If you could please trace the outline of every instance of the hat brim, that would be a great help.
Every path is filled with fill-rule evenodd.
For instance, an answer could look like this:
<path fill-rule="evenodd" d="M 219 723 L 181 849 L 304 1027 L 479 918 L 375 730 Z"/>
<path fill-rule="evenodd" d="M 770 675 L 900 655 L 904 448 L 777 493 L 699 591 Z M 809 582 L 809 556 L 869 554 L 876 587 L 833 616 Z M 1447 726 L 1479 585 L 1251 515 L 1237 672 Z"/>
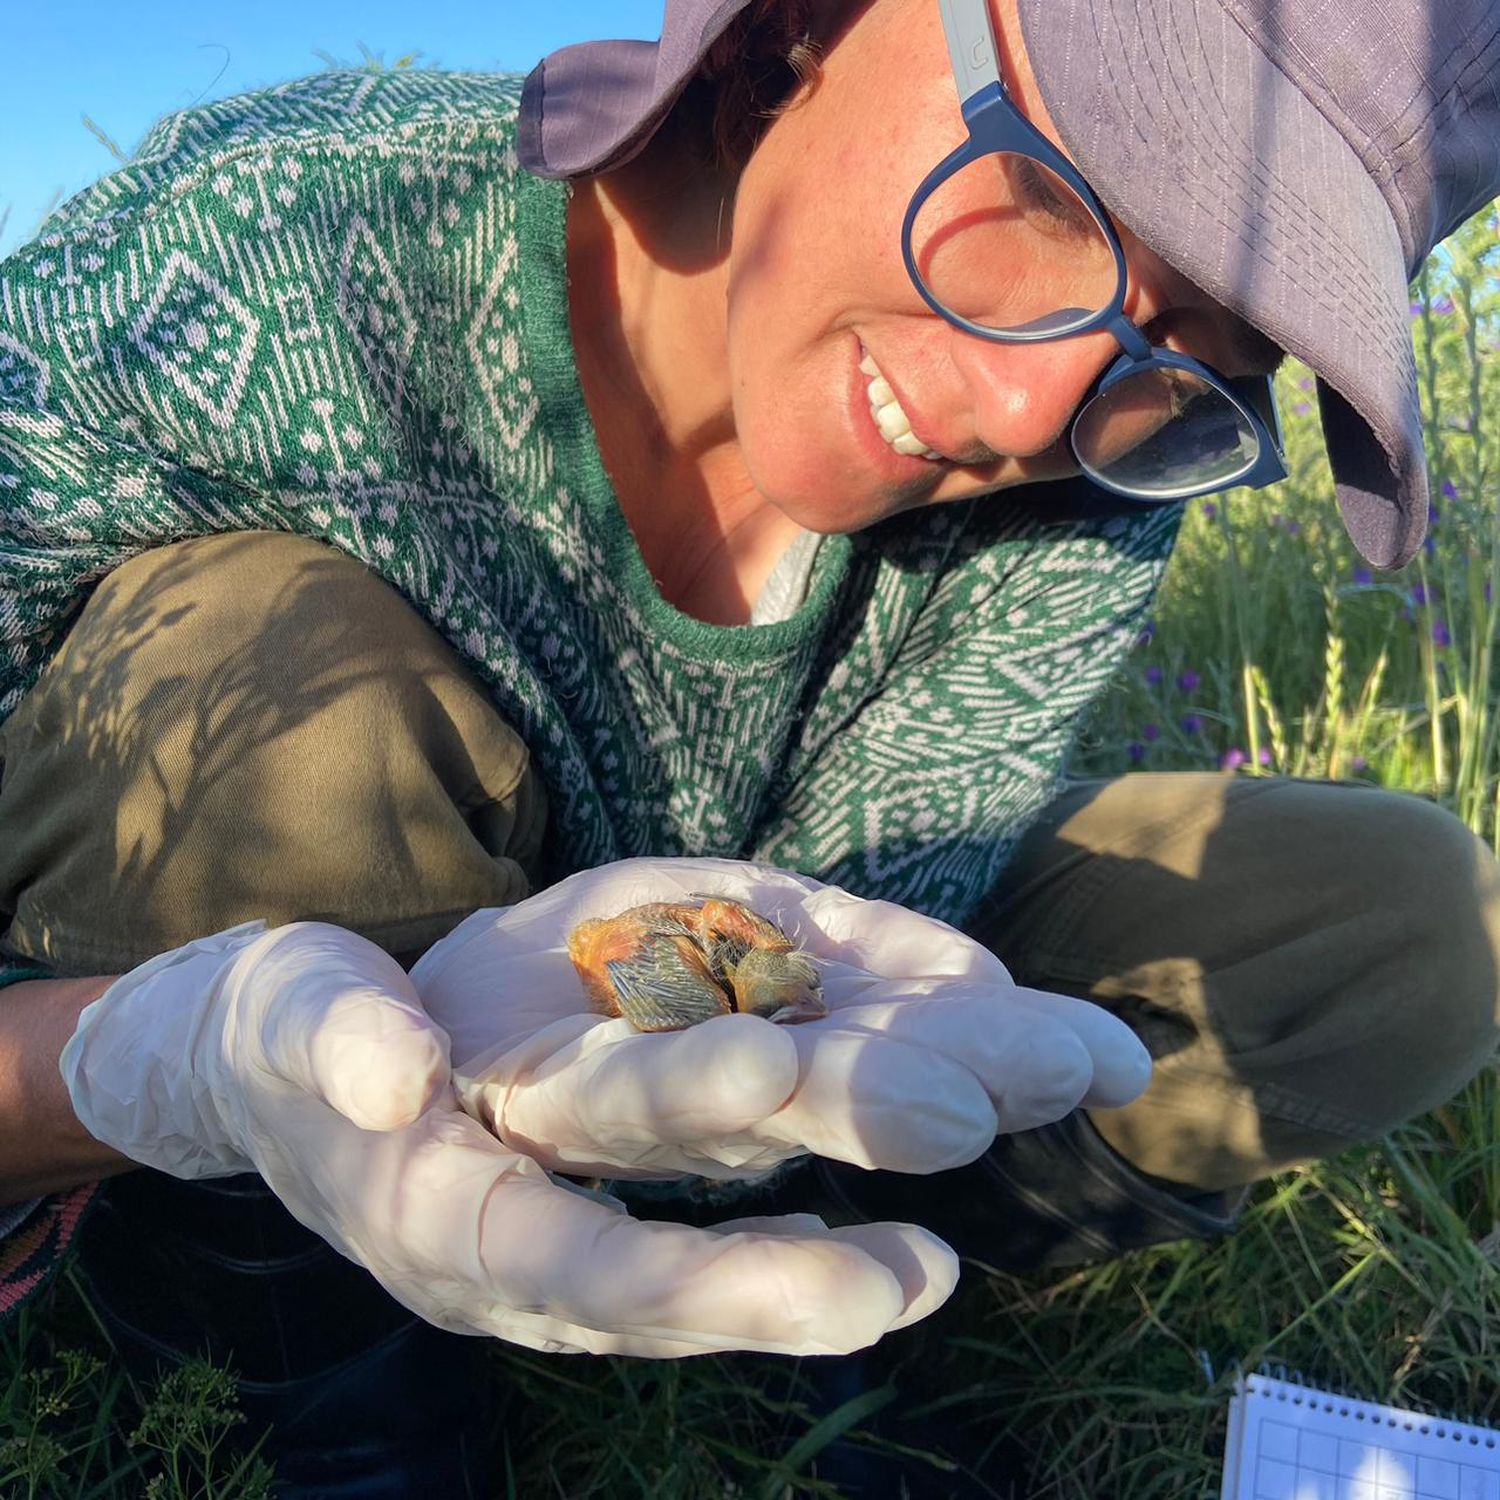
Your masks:
<path fill-rule="evenodd" d="M 1394 215 L 1368 170 L 1331 122 L 1241 29 L 1217 0 L 1019 0 L 1028 57 L 1061 138 L 1111 212 L 1164 260 L 1314 370 L 1339 507 L 1356 548 L 1376 567 L 1399 568 L 1415 554 L 1425 534 L 1429 497 L 1409 314 L 1408 272 Z M 518 143 L 522 163 L 539 177 L 572 177 L 621 165 L 642 149 L 720 34 L 749 0 L 667 0 L 662 41 L 597 41 L 559 49 L 530 73 L 522 93 Z"/>
<path fill-rule="evenodd" d="M 621 40 L 592 41 L 558 49 L 535 67 L 524 82 L 518 125 L 518 151 L 524 167 L 535 175 L 550 178 L 573 177 L 621 166 L 644 147 L 702 61 L 706 52 L 750 0 L 723 0 L 705 10 L 703 0 L 667 0 L 660 42 Z"/>
<path fill-rule="evenodd" d="M 1062 140 L 1104 203 L 1144 243 L 1208 294 L 1261 330 L 1317 373 L 1322 418 L 1340 509 L 1354 545 L 1376 567 L 1399 568 L 1415 554 L 1425 534 L 1429 497 L 1410 323 L 1408 274 L 1396 219 L 1367 168 L 1330 121 L 1213 0 L 1019 0 L 1029 62 Z"/>

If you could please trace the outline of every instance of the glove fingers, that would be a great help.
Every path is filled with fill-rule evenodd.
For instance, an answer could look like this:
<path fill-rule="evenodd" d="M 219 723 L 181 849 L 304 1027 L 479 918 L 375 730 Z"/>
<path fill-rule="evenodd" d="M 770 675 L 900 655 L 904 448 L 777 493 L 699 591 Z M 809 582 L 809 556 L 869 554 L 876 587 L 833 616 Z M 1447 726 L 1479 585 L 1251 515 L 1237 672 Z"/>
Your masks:
<path fill-rule="evenodd" d="M 236 1026 L 258 1043 L 267 1069 L 313 1094 L 363 1130 L 392 1130 L 412 1123 L 433 1101 L 449 1077 L 447 1035 L 428 1017 L 405 971 L 379 948 L 338 927 L 307 923 L 277 928 L 246 949 L 226 980 L 237 1004 Z"/>
<path fill-rule="evenodd" d="M 889 1266 L 900 1282 L 907 1303 L 903 1312 L 891 1326 L 892 1331 L 920 1321 L 945 1303 L 959 1284 L 960 1258 L 942 1239 L 918 1226 L 896 1223 L 877 1222 L 844 1227 L 830 1231 L 836 1239 L 859 1246 L 874 1258 Z"/>
<path fill-rule="evenodd" d="M 753 1218 L 715 1226 L 715 1234 L 746 1232 L 785 1238 L 794 1235 L 813 1235 L 855 1245 L 894 1273 L 906 1306 L 884 1332 L 906 1327 L 941 1309 L 959 1283 L 959 1258 L 936 1236 L 912 1224 L 857 1224 L 846 1229 L 829 1229 L 814 1214 L 788 1214 L 783 1218 Z M 515 1313 L 508 1315 L 504 1338 L 554 1353 L 590 1353 L 594 1355 L 626 1355 L 636 1359 L 682 1359 L 730 1346 L 651 1337 L 641 1334 L 610 1334 L 582 1328 L 562 1320 Z M 783 1347 L 770 1353 L 820 1353 L 800 1347 Z"/>
<path fill-rule="evenodd" d="M 813 1214 L 789 1214 L 781 1217 L 767 1216 L 739 1219 L 713 1226 L 718 1233 L 745 1230 L 780 1236 L 820 1231 L 846 1243 L 855 1244 L 892 1269 L 901 1286 L 905 1302 L 905 1310 L 892 1326 L 892 1331 L 919 1321 L 942 1305 L 956 1288 L 960 1270 L 959 1258 L 945 1242 L 920 1226 L 888 1222 L 876 1222 L 829 1229 Z"/>
<path fill-rule="evenodd" d="M 622 1340 L 663 1340 L 696 1346 L 700 1351 L 739 1349 L 787 1353 L 842 1353 L 874 1343 L 904 1313 L 906 1300 L 895 1271 L 858 1246 L 818 1234 L 785 1238 L 759 1233 L 721 1233 L 668 1223 L 637 1221 L 544 1182 L 515 1177 L 500 1185 L 485 1209 L 483 1265 L 510 1304 L 563 1320 L 581 1330 L 580 1346 L 588 1329 L 608 1337 L 611 1350 Z"/>
<path fill-rule="evenodd" d="M 901 980 L 869 989 L 865 1002 L 840 1010 L 830 1026 L 868 1032 L 940 1053 L 970 1071 L 994 1101 L 998 1130 L 1008 1133 L 1037 1127 L 1063 1117 L 1081 1102 L 1093 1082 L 1094 1058 L 1072 1027 L 1060 1018 L 1015 1001 L 1016 988 L 943 983 L 926 998 L 905 996 Z"/>
<path fill-rule="evenodd" d="M 458 1113 L 435 1108 L 405 1131 L 360 1132 L 305 1093 L 288 1090 L 283 1127 L 303 1147 L 316 1141 L 314 1173 L 277 1136 L 256 1159 L 267 1181 L 295 1216 L 376 1275 L 392 1296 L 430 1321 L 458 1332 L 509 1338 L 540 1348 L 666 1357 L 733 1349 L 786 1353 L 841 1353 L 873 1343 L 908 1310 L 902 1282 L 913 1274 L 905 1259 L 894 1269 L 853 1243 L 839 1243 L 807 1215 L 791 1239 L 763 1233 L 724 1233 L 629 1219 L 619 1202 L 553 1182 L 536 1162 L 502 1147 L 478 1122 Z"/>
<path fill-rule="evenodd" d="M 1010 984 L 1000 987 L 940 983 L 913 997 L 898 979 L 867 988 L 857 1001 L 839 1010 L 832 1025 L 869 1029 L 931 1047 L 968 1064 L 997 1100 L 1003 1131 L 1029 1129 L 1061 1117 L 1079 1105 L 1115 1107 L 1136 1098 L 1150 1080 L 1150 1055 L 1132 1030 L 1098 1003 Z"/>
<path fill-rule="evenodd" d="M 1070 996 L 1018 986 L 1013 991 L 1017 1003 L 1038 1015 L 1063 1022 L 1073 1030 L 1092 1058 L 1092 1079 L 1080 1102 L 1086 1107 L 1111 1108 L 1123 1107 L 1139 1097 L 1150 1083 L 1153 1059 L 1145 1045 L 1129 1026 L 1098 1003 Z"/>
<path fill-rule="evenodd" d="M 621 1020 L 593 1026 L 521 1076 L 510 1079 L 495 1123 L 503 1138 L 528 1151 L 540 1143 L 561 1163 L 635 1167 L 648 1155 L 659 1160 L 660 1148 L 742 1134 L 779 1109 L 798 1083 L 798 1055 L 789 1031 L 748 1015 L 726 1015 L 680 1032 L 639 1034 Z M 491 1069 L 484 1081 L 494 1087 L 503 1075 Z"/>
<path fill-rule="evenodd" d="M 970 1067 L 926 1046 L 911 1045 L 883 1034 L 816 1025 L 789 1029 L 801 1063 L 797 1089 L 786 1104 L 753 1133 L 760 1140 L 804 1146 L 815 1154 L 870 1168 L 926 1174 L 974 1161 L 993 1140 L 997 1124 L 995 1107 Z"/>

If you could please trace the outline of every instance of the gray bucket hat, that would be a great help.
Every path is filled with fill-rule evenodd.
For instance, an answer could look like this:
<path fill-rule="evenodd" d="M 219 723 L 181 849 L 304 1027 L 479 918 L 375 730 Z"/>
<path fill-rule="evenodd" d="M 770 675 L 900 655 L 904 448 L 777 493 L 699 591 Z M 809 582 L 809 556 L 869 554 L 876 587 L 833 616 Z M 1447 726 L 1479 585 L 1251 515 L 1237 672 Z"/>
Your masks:
<path fill-rule="evenodd" d="M 1432 247 L 1500 192 L 1500 0 L 1018 0 L 1028 56 L 1063 142 L 1110 211 L 1165 261 L 1316 371 L 1321 415 L 1342 515 L 1358 551 L 1376 567 L 1400 568 L 1421 546 L 1430 506 L 1408 305 L 1410 284 Z M 667 0 L 660 42 L 599 41 L 563 48 L 542 60 L 527 78 L 521 106 L 520 155 L 527 170 L 544 177 L 568 177 L 618 166 L 642 149 L 713 43 L 749 0 Z"/>

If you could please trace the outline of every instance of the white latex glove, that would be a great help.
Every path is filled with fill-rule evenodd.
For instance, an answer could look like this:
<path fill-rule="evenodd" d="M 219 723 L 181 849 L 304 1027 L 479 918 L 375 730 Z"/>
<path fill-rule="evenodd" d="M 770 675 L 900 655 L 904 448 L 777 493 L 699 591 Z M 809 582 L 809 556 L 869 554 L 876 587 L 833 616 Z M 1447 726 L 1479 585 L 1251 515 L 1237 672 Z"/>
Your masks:
<path fill-rule="evenodd" d="M 940 1240 L 909 1226 L 877 1225 L 830 1231 L 813 1215 L 736 1222 L 708 1231 L 631 1219 L 617 1200 L 555 1182 L 537 1162 L 501 1143 L 459 1107 L 450 1082 L 447 1038 L 425 1013 L 407 974 L 376 946 L 339 927 L 306 922 L 269 930 L 259 921 L 186 945 L 124 975 L 83 1012 L 60 1062 L 77 1117 L 92 1134 L 134 1160 L 187 1179 L 256 1170 L 298 1220 L 373 1273 L 391 1295 L 421 1316 L 454 1332 L 498 1336 L 542 1350 L 670 1357 L 731 1348 L 799 1354 L 848 1352 L 939 1307 L 956 1284 L 957 1262 Z"/>
<path fill-rule="evenodd" d="M 1079 1105 L 1117 1107 L 1139 1096 L 1150 1078 L 1150 1054 L 1129 1028 L 1096 1004 L 1017 986 L 999 960 L 979 943 L 936 920 L 777 869 L 732 860 L 632 859 L 578 874 L 513 907 L 476 911 L 420 959 L 410 975 L 429 1011 L 450 1034 L 459 1098 L 500 1139 L 560 1172 L 621 1178 L 750 1177 L 806 1151 L 869 1168 L 928 1174 L 973 1161 L 1000 1132 L 1020 1131 L 1057 1120 Z M 574 924 L 650 901 L 680 900 L 704 893 L 732 897 L 774 921 L 818 963 L 829 1017 L 782 1026 L 745 1014 L 726 1015 L 679 1032 L 644 1033 L 591 1011 L 564 945 Z"/>

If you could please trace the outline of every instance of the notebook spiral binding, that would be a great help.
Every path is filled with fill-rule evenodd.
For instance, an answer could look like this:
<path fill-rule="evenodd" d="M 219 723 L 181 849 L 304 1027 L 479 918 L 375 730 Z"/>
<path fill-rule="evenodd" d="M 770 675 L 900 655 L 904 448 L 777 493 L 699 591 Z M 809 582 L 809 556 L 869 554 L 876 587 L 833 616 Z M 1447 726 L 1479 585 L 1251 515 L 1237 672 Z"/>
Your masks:
<path fill-rule="evenodd" d="M 1299 1369 L 1291 1369 L 1280 1363 L 1262 1361 L 1255 1373 L 1307 1391 L 1309 1404 L 1320 1404 L 1330 1413 L 1339 1410 L 1338 1403 L 1354 1403 L 1369 1407 L 1385 1407 L 1387 1403 L 1371 1399 L 1341 1383 L 1313 1384 Z M 1450 1429 L 1484 1427 L 1477 1419 L 1463 1414 L 1454 1409 L 1412 1405 L 1403 1399 L 1403 1405 L 1421 1420 L 1403 1423 L 1407 1428 L 1442 1438 L 1450 1437 L 1489 1449 L 1500 1447 L 1500 1439 L 1490 1433 L 1477 1437 L 1470 1432 Z M 1398 1425 L 1394 1418 L 1386 1418 L 1390 1426 Z"/>

